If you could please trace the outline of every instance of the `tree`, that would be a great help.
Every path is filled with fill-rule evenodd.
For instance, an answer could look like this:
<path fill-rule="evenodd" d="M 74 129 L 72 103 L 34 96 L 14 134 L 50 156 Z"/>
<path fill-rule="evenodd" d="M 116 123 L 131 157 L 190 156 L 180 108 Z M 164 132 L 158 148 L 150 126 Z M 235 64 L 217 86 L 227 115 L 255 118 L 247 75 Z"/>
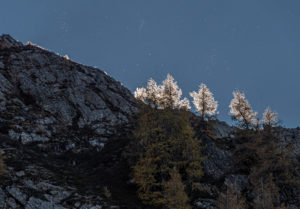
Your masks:
<path fill-rule="evenodd" d="M 147 102 L 145 101 L 147 97 L 147 90 L 143 87 L 141 88 L 137 88 L 134 93 L 134 95 L 136 99 L 144 102 L 145 103 Z"/>
<path fill-rule="evenodd" d="M 186 97 L 183 99 L 178 101 L 176 105 L 176 107 L 181 108 L 179 109 L 190 110 L 191 108 L 190 103 L 188 99 Z"/>
<path fill-rule="evenodd" d="M 226 181 L 225 183 L 226 187 L 226 191 L 221 192 L 217 200 L 217 205 L 218 209 L 247 209 L 246 198 L 242 195 L 241 190 L 237 184 L 237 183 L 235 180 L 234 182 Z"/>
<path fill-rule="evenodd" d="M 165 195 L 164 197 L 165 189 L 164 183 L 170 181 L 170 174 L 173 168 L 177 168 L 188 191 L 191 191 L 192 183 L 202 177 L 203 173 L 201 164 L 203 160 L 200 147 L 200 141 L 194 137 L 195 134 L 189 122 L 190 113 L 184 110 L 178 109 L 172 109 L 168 108 L 164 109 L 155 109 L 148 107 L 150 108 L 145 108 L 138 118 L 134 132 L 135 141 L 131 145 L 130 150 L 136 150 L 137 161 L 134 165 L 133 175 L 135 183 L 138 185 L 138 194 L 141 200 L 146 204 L 157 206 L 161 206 L 166 204 Z"/>
<path fill-rule="evenodd" d="M 244 172 L 249 174 L 250 187 L 255 195 L 254 203 L 254 208 L 261 209 L 274 209 L 280 205 L 280 201 L 279 194 L 284 194 L 288 192 L 290 188 L 295 188 L 299 186 L 299 175 L 297 159 L 293 155 L 293 148 L 289 146 L 285 147 L 271 132 L 263 130 L 243 132 L 239 137 L 244 140 L 237 139 L 237 141 L 244 142 L 241 144 L 237 144 L 235 153 L 235 157 L 237 160 L 238 166 L 243 169 Z"/>
<path fill-rule="evenodd" d="M 238 91 L 234 91 L 233 94 L 234 98 L 231 101 L 230 108 L 230 112 L 234 120 L 237 120 L 241 122 L 241 126 L 247 129 L 249 129 L 249 126 L 255 124 L 255 120 L 257 113 L 253 113 L 253 111 L 248 101 L 246 100 L 245 95 L 245 94 Z"/>
<path fill-rule="evenodd" d="M 201 114 L 202 120 L 203 121 L 205 117 L 210 116 L 216 114 L 217 109 L 218 105 L 217 101 L 215 101 L 213 95 L 210 91 L 205 84 L 202 83 L 199 88 L 199 89 L 198 93 L 194 91 L 190 93 L 190 96 L 193 97 L 193 103 L 199 113 Z"/>
<path fill-rule="evenodd" d="M 189 101 L 186 97 L 182 101 L 181 98 L 182 94 L 182 90 L 178 87 L 177 82 L 173 80 L 175 79 L 169 74 L 168 74 L 166 79 L 163 82 L 161 86 L 161 104 L 163 108 L 169 108 L 173 109 L 178 108 L 190 108 Z"/>
<path fill-rule="evenodd" d="M 163 81 L 162 85 L 157 85 L 157 84 L 152 78 L 148 81 L 147 86 L 146 88 L 137 88 L 134 94 L 136 99 L 140 100 L 154 108 L 163 109 L 167 108 L 176 109 L 182 109 L 189 110 L 190 108 L 190 104 L 188 99 L 187 98 L 181 99 L 182 94 L 182 90 L 178 87 L 177 82 L 173 80 L 175 79 L 169 74 L 168 74 L 166 79 Z"/>
<path fill-rule="evenodd" d="M 176 104 L 178 104 L 180 100 L 181 94 L 182 96 L 182 91 L 178 86 L 176 81 L 174 81 L 174 78 L 169 74 L 168 74 L 166 79 L 163 82 L 161 88 L 162 100 L 162 104 L 164 108 L 168 108 L 167 107 L 171 108 L 175 108 Z"/>
<path fill-rule="evenodd" d="M 2 151 L 0 149 L 0 175 L 2 175 L 6 173 L 8 172 L 6 171 L 3 159 L 2 155 Z"/>
<path fill-rule="evenodd" d="M 276 112 L 272 112 L 270 108 L 269 107 L 267 108 L 266 109 L 263 115 L 263 120 L 265 124 L 266 125 L 270 127 L 277 123 L 278 122 L 277 119 L 278 114 Z"/>
<path fill-rule="evenodd" d="M 191 207 L 188 202 L 189 202 L 189 199 L 185 191 L 185 187 L 183 183 L 182 182 L 181 177 L 177 169 L 175 167 L 171 170 L 170 175 L 170 180 L 166 183 L 164 187 L 165 193 L 166 207 L 169 209 L 190 209 Z"/>
<path fill-rule="evenodd" d="M 246 200 L 244 196 L 241 193 L 240 189 L 237 186 L 235 181 L 235 183 L 227 182 L 226 185 L 226 191 L 221 193 L 220 194 L 217 200 L 217 205 L 218 209 L 246 209 L 247 207 Z"/>
<path fill-rule="evenodd" d="M 147 84 L 147 87 L 145 88 L 137 88 L 134 94 L 136 99 L 140 100 L 154 108 L 158 108 L 160 104 L 160 96 L 161 98 L 160 88 L 155 81 L 151 78 L 150 78 Z"/>
<path fill-rule="evenodd" d="M 259 209 L 274 209 L 278 206 L 280 202 L 279 197 L 280 196 L 278 187 L 277 186 L 274 181 L 274 178 L 272 173 L 271 173 L 265 178 L 261 177 L 258 179 L 256 179 L 254 186 L 254 190 L 256 194 L 256 198 L 254 200 L 254 208 Z"/>

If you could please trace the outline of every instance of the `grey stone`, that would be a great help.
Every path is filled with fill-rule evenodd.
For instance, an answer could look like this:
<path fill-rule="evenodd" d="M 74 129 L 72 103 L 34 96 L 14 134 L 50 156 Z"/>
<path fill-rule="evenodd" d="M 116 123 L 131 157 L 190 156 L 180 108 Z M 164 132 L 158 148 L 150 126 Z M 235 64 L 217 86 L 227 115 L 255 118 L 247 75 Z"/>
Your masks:
<path fill-rule="evenodd" d="M 16 176 L 21 177 L 25 176 L 25 172 L 23 171 L 18 171 L 20 172 L 16 172 Z"/>
<path fill-rule="evenodd" d="M 34 133 L 30 134 L 23 132 L 20 135 L 21 141 L 23 144 L 27 144 L 33 142 L 45 142 L 49 141 L 49 138 L 44 136 L 38 135 Z"/>
<path fill-rule="evenodd" d="M 215 205 L 214 201 L 210 199 L 200 199 L 196 201 L 194 205 L 197 207 L 195 208 L 202 209 L 217 209 L 217 207 Z"/>
<path fill-rule="evenodd" d="M 9 35 L 5 34 L 5 35 L 0 36 L 0 50 L 13 47 L 18 47 L 22 46 L 22 43 L 17 41 L 14 39 Z"/>
<path fill-rule="evenodd" d="M 63 190 L 63 187 L 53 185 L 49 183 L 45 182 L 39 182 L 37 185 L 37 187 L 41 190 L 45 191 L 56 190 Z"/>
<path fill-rule="evenodd" d="M 81 206 L 80 209 L 90 209 L 91 206 L 92 208 L 92 205 L 90 204 L 85 204 Z"/>
<path fill-rule="evenodd" d="M 26 187 L 36 190 L 38 190 L 38 187 L 34 184 L 32 180 L 24 180 L 24 182 L 23 182 Z"/>
<path fill-rule="evenodd" d="M 15 187 L 7 186 L 9 187 L 6 187 L 7 192 L 17 200 L 23 205 L 27 204 L 26 203 L 27 195 L 22 192 L 19 188 Z"/>
<path fill-rule="evenodd" d="M 231 138 L 235 136 L 232 134 L 234 130 L 234 128 L 228 125 L 224 122 L 217 122 L 213 127 L 213 129 L 214 135 L 216 139 L 221 138 Z"/>
<path fill-rule="evenodd" d="M 11 139 L 16 140 L 20 139 L 20 135 L 22 134 L 15 132 L 15 131 L 11 129 L 10 131 L 9 129 L 9 135 Z"/>
<path fill-rule="evenodd" d="M 25 132 L 19 133 L 18 133 L 13 130 L 9 130 L 9 136 L 14 140 L 21 140 L 22 144 L 26 144 L 34 142 L 46 142 L 50 140 L 49 138 L 44 136 L 38 135 L 34 133 L 30 134 Z"/>
<path fill-rule="evenodd" d="M 11 198 L 7 198 L 6 202 L 7 206 L 11 207 L 9 208 L 15 209 L 19 208 L 17 203 L 16 203 L 15 199 Z"/>
<path fill-rule="evenodd" d="M 80 206 L 80 202 L 77 202 L 73 205 L 77 208 Z"/>
<path fill-rule="evenodd" d="M 101 139 L 95 139 L 88 142 L 94 147 L 98 147 L 103 148 L 105 144 L 103 142 Z"/>
<path fill-rule="evenodd" d="M 102 209 L 102 206 L 98 205 L 90 207 L 90 209 Z"/>
<path fill-rule="evenodd" d="M 225 176 L 226 174 L 234 172 L 235 168 L 235 164 L 232 155 L 229 151 L 224 150 L 217 147 L 213 140 L 208 137 L 203 137 L 202 140 L 203 144 L 205 144 L 203 151 L 204 156 L 208 156 L 204 159 L 203 164 L 204 174 L 215 180 L 218 180 Z"/>
<path fill-rule="evenodd" d="M 5 200 L 6 196 L 3 190 L 0 188 L 0 209 L 4 209 L 6 206 Z"/>
<path fill-rule="evenodd" d="M 46 201 L 33 197 L 31 197 L 27 203 L 25 209 L 67 209 L 62 206 L 57 204 L 55 204 L 51 202 Z"/>
<path fill-rule="evenodd" d="M 65 146 L 65 148 L 67 151 L 72 149 L 76 147 L 76 144 L 69 141 Z"/>
<path fill-rule="evenodd" d="M 46 125 L 55 124 L 59 127 L 72 126 L 77 126 L 80 128 L 95 126 L 95 133 L 102 137 L 108 137 L 116 134 L 116 127 L 128 124 L 129 118 L 138 111 L 135 100 L 131 92 L 127 89 L 119 82 L 115 80 L 100 70 L 92 67 L 87 67 L 63 58 L 55 54 L 31 44 L 25 46 L 7 35 L 0 36 L 0 48 L 5 48 L 18 47 L 18 50 L 9 50 L 9 56 L 0 56 L 0 63 L 7 63 L 5 67 L 10 70 L 5 71 L 6 75 L 0 74 L 0 98 L 9 98 L 10 101 L 19 100 L 22 104 L 22 111 L 26 112 L 31 110 L 35 105 L 34 114 L 28 113 L 24 116 L 24 121 L 36 121 L 36 123 L 20 134 L 15 132 L 9 132 L 12 139 L 20 139 L 25 144 L 33 142 L 46 142 L 50 140 L 45 136 L 34 135 L 32 132 L 37 124 Z M 47 111 L 45 118 L 40 117 Z M 47 132 L 47 136 L 52 136 L 51 132 Z M 101 125 L 96 128 L 97 124 Z"/>
<path fill-rule="evenodd" d="M 69 197 L 70 197 L 71 193 L 72 192 L 66 191 L 61 191 L 55 190 L 57 191 L 53 191 L 49 192 L 51 193 L 51 195 L 47 194 L 44 195 L 47 200 L 51 202 L 58 203 L 59 203 L 63 200 Z"/>

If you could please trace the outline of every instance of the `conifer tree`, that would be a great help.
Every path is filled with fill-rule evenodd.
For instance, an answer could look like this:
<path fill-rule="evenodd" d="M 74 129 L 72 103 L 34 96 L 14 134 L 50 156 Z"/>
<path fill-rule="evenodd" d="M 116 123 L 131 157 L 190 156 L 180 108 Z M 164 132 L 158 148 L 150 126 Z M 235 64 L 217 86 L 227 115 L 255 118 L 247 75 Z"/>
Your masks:
<path fill-rule="evenodd" d="M 254 189 L 256 196 L 255 200 L 254 201 L 254 207 L 258 209 L 274 209 L 278 206 L 280 202 L 279 197 L 279 190 L 277 186 L 274 181 L 274 178 L 272 173 L 271 173 L 265 178 L 261 177 L 254 182 Z"/>
<path fill-rule="evenodd" d="M 136 99 L 142 101 L 146 103 L 145 100 L 147 97 L 147 90 L 143 87 L 141 88 L 137 88 L 134 93 L 134 95 Z"/>
<path fill-rule="evenodd" d="M 245 94 L 238 91 L 234 91 L 233 94 L 234 98 L 231 101 L 230 108 L 230 112 L 233 118 L 233 119 L 237 120 L 241 122 L 241 126 L 247 129 L 252 125 L 255 124 L 255 119 L 257 114 L 256 112 L 254 113 L 248 101 L 246 100 L 245 95 Z"/>
<path fill-rule="evenodd" d="M 168 74 L 166 79 L 163 82 L 161 88 L 161 90 L 162 104 L 164 108 L 172 108 L 172 109 L 176 107 L 176 104 L 178 104 L 180 100 L 182 94 L 182 90 L 178 87 L 177 83 L 174 79 L 170 74 Z"/>
<path fill-rule="evenodd" d="M 280 201 L 279 194 L 284 191 L 285 188 L 294 188 L 299 186 L 298 174 L 298 167 L 296 158 L 292 154 L 292 147 L 285 147 L 280 144 L 275 136 L 270 131 L 261 130 L 254 132 L 243 132 L 242 136 L 244 143 L 236 147 L 241 150 L 236 152 L 235 152 L 240 168 L 243 167 L 248 169 L 243 171 L 249 173 L 249 181 L 251 183 L 252 191 L 257 195 L 253 202 L 254 208 L 261 209 L 273 209 L 280 206 Z"/>
<path fill-rule="evenodd" d="M 217 111 L 218 104 L 216 100 L 215 102 L 213 95 L 210 91 L 205 84 L 202 83 L 199 88 L 199 91 L 197 92 L 194 91 L 190 93 L 190 96 L 193 97 L 193 103 L 199 113 L 201 114 L 202 120 L 204 120 L 204 118 L 208 116 L 215 115 Z"/>
<path fill-rule="evenodd" d="M 190 108 L 190 103 L 188 99 L 187 98 L 181 99 L 182 94 L 182 90 L 178 87 L 177 83 L 174 79 L 170 74 L 168 74 L 166 79 L 163 81 L 162 85 L 157 85 L 157 84 L 152 78 L 148 81 L 147 86 L 146 88 L 137 88 L 135 92 L 134 93 L 136 99 L 140 100 L 154 108 L 163 109 L 167 108 L 176 109 L 182 109 L 189 110 Z"/>
<path fill-rule="evenodd" d="M 185 97 L 184 99 L 180 100 L 176 103 L 176 107 L 180 109 L 189 110 L 191 109 L 190 103 L 188 99 Z"/>
<path fill-rule="evenodd" d="M 241 193 L 240 189 L 238 188 L 237 187 L 236 182 L 234 183 L 235 184 L 227 182 L 229 183 L 226 183 L 226 191 L 221 193 L 220 194 L 217 200 L 217 205 L 218 209 L 247 209 L 246 199 L 245 198 Z"/>
<path fill-rule="evenodd" d="M 155 81 L 151 78 L 150 78 L 147 84 L 147 87 L 145 88 L 137 88 L 134 94 L 136 99 L 140 100 L 154 108 L 155 108 L 159 107 L 160 103 L 160 96 L 161 98 L 160 88 Z"/>
<path fill-rule="evenodd" d="M 277 119 L 278 114 L 276 112 L 272 112 L 270 108 L 269 107 L 267 108 L 266 109 L 263 115 L 263 120 L 265 124 L 266 125 L 270 127 L 274 125 L 278 122 Z"/>
<path fill-rule="evenodd" d="M 138 185 L 138 194 L 141 200 L 146 204 L 157 206 L 161 206 L 166 204 L 164 196 L 164 183 L 169 181 L 171 172 L 174 167 L 178 168 L 178 171 L 182 177 L 188 191 L 192 188 L 192 182 L 200 179 L 203 174 L 201 163 L 203 159 L 201 155 L 200 142 L 193 136 L 195 135 L 189 121 L 189 115 L 190 113 L 184 110 L 167 108 L 165 109 L 161 109 L 145 108 L 144 112 L 140 113 L 134 133 L 136 140 L 132 145 L 131 150 L 137 150 L 137 163 L 135 163 L 133 175 L 135 183 Z"/>
<path fill-rule="evenodd" d="M 6 171 L 3 159 L 1 149 L 0 151 L 0 175 L 2 175 L 6 173 L 8 171 Z"/>
<path fill-rule="evenodd" d="M 166 203 L 166 207 L 169 209 L 190 209 L 191 207 L 188 202 L 189 202 L 189 199 L 185 191 L 185 187 L 183 183 L 182 182 L 181 177 L 179 173 L 175 167 L 171 170 L 170 175 L 170 179 L 164 186 L 164 190 Z"/>
<path fill-rule="evenodd" d="M 189 99 L 185 98 L 182 100 L 181 101 L 182 91 L 178 86 L 177 83 L 174 79 L 170 74 L 168 74 L 166 79 L 163 82 L 161 86 L 161 104 L 163 108 L 172 108 L 170 109 L 181 108 L 190 109 Z"/>

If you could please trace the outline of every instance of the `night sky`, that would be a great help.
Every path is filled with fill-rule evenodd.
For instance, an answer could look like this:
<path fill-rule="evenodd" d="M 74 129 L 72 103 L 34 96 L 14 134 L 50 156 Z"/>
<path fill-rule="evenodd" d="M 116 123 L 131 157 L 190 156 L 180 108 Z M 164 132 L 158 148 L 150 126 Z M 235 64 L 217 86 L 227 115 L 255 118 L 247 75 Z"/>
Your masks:
<path fill-rule="evenodd" d="M 160 83 L 168 73 L 172 74 L 182 89 L 185 97 L 190 91 L 197 90 L 200 83 L 204 82 L 211 89 L 219 103 L 219 119 L 229 122 L 230 118 L 228 106 L 232 97 L 232 91 L 238 89 L 244 92 L 254 110 L 262 114 L 267 105 L 278 112 L 283 126 L 290 127 L 300 126 L 300 0 L 190 0 L 57 0 L 10 0 L 1 2 L 0 9 L 0 33 L 6 33 L 25 43 L 29 41 L 62 55 L 67 54 L 71 60 L 87 65 L 96 66 L 121 82 L 132 91 L 137 87 L 145 85 L 150 76 Z"/>

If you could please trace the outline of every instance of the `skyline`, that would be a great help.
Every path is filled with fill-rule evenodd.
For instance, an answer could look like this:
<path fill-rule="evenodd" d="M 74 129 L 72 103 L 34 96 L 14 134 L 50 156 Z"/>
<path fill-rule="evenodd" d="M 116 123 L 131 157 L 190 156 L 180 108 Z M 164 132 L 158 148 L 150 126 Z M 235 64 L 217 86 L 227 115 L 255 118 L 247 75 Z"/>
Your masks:
<path fill-rule="evenodd" d="M 138 87 L 145 86 L 150 76 L 159 83 L 169 74 L 173 75 L 179 86 L 183 91 L 183 97 L 187 97 L 191 100 L 188 92 L 197 91 L 200 83 L 205 83 L 212 92 L 219 103 L 219 119 L 231 123 L 228 107 L 232 98 L 232 91 L 237 90 L 244 92 L 252 108 L 261 115 L 268 105 L 279 114 L 283 126 L 290 127 L 296 127 L 300 125 L 300 98 L 299 94 L 300 84 L 299 80 L 300 74 L 300 28 L 298 22 L 300 15 L 297 11 L 300 7 L 300 2 L 293 0 L 288 2 L 274 1 L 244 1 L 232 0 L 221 2 L 215 0 L 207 1 L 143 1 L 91 1 L 87 2 L 66 0 L 44 1 L 30 0 L 25 2 L 21 1 L 15 1 L 5 2 L 0 9 L 0 33 L 8 34 L 24 43 L 30 41 L 51 51 L 63 55 L 67 54 L 72 61 L 91 66 L 96 66 L 121 82 L 133 92 Z"/>

